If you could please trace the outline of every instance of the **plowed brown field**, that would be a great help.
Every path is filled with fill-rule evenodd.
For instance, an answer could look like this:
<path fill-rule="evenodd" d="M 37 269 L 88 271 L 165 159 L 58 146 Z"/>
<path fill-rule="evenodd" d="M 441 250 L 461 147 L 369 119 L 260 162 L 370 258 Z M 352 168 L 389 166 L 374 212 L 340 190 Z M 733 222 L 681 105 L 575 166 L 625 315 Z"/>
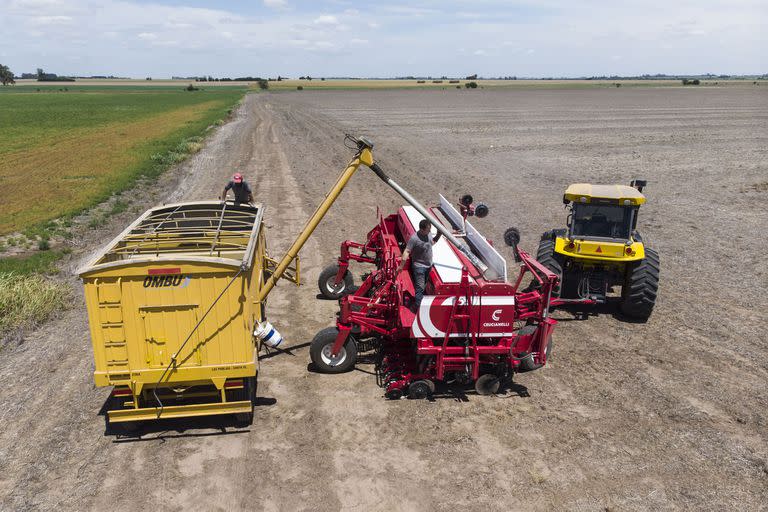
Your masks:
<path fill-rule="evenodd" d="M 93 388 L 91 351 L 83 302 L 0 354 L 0 509 L 219 510 L 761 510 L 768 501 L 768 308 L 763 232 L 767 218 L 763 204 L 768 173 L 768 92 L 762 88 L 699 89 L 363 91 L 304 92 L 250 95 L 233 121 L 219 129 L 203 149 L 142 201 L 146 203 L 214 197 L 233 170 L 244 172 L 265 206 L 271 253 L 280 256 L 350 156 L 341 143 L 345 131 L 372 137 L 380 165 L 422 201 L 468 193 L 492 206 L 492 214 L 475 225 L 496 241 L 510 224 L 521 228 L 524 248 L 534 252 L 541 231 L 564 224 L 561 194 L 570 181 L 625 183 L 632 178 L 647 178 L 649 203 L 641 210 L 640 231 L 662 257 L 662 286 L 656 310 L 647 324 L 624 323 L 605 307 L 585 320 L 560 310 L 552 359 L 545 369 L 518 377 L 531 396 L 441 398 L 434 401 L 385 401 L 368 366 L 337 376 L 309 373 L 307 344 L 316 331 L 333 323 L 336 304 L 316 299 L 315 281 L 322 267 L 336 257 L 341 240 L 363 238 L 375 221 L 376 206 L 392 211 L 401 201 L 367 170 L 361 170 L 302 253 L 306 286 L 281 285 L 270 298 L 269 317 L 285 336 L 292 353 L 263 357 L 255 419 L 250 429 L 236 430 L 228 421 L 166 422 L 147 427 L 136 439 L 105 436 L 100 410 L 109 390 Z M 81 236 L 70 267 L 122 229 L 127 217 Z"/>

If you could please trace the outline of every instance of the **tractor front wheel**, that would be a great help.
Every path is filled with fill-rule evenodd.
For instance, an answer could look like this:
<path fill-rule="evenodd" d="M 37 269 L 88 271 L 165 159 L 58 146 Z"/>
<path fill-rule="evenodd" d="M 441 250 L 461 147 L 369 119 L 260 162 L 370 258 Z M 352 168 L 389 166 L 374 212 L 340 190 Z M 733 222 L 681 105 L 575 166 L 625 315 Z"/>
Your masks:
<path fill-rule="evenodd" d="M 629 268 L 624 286 L 622 291 L 623 299 L 621 306 L 622 313 L 629 317 L 641 320 L 647 320 L 650 316 L 654 307 L 658 291 L 660 268 L 660 259 L 658 254 L 655 250 L 645 247 L 645 258 Z"/>
<path fill-rule="evenodd" d="M 321 272 L 318 281 L 318 287 L 322 296 L 328 299 L 337 300 L 346 295 L 352 292 L 354 281 L 352 274 L 347 270 L 341 282 L 337 284 L 335 282 L 339 267 L 338 262 L 325 267 Z"/>
<path fill-rule="evenodd" d="M 355 365 L 357 357 L 357 345 L 351 334 L 336 355 L 332 355 L 332 349 L 339 331 L 336 327 L 328 327 L 317 333 L 310 345 L 310 355 L 312 362 L 319 373 L 331 373 L 329 374 L 342 373 L 351 370 Z"/>

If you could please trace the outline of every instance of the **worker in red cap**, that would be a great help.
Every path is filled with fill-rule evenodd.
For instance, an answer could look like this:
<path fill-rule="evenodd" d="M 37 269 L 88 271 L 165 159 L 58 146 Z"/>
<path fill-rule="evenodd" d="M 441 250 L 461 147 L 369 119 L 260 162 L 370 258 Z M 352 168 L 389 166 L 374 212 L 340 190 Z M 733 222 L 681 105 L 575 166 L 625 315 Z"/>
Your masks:
<path fill-rule="evenodd" d="M 221 201 L 225 201 L 228 192 L 231 188 L 235 197 L 234 202 L 235 206 L 238 206 L 242 203 L 253 203 L 253 198 L 252 191 L 248 183 L 243 178 L 242 174 L 236 173 L 232 176 L 232 180 L 227 183 L 221 195 Z"/>

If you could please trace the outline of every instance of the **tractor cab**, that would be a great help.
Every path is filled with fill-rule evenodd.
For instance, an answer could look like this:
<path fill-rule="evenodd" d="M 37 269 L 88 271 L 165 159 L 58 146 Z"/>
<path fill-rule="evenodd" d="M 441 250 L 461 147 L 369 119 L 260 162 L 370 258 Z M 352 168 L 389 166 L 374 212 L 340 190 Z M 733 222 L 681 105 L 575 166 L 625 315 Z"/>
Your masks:
<path fill-rule="evenodd" d="M 572 185 L 567 188 L 562 201 L 571 208 L 568 225 L 568 239 L 573 240 L 601 240 L 609 242 L 625 242 L 630 241 L 636 226 L 639 206 L 645 202 L 645 197 L 641 192 L 644 182 L 633 182 L 634 186 L 577 184 Z"/>

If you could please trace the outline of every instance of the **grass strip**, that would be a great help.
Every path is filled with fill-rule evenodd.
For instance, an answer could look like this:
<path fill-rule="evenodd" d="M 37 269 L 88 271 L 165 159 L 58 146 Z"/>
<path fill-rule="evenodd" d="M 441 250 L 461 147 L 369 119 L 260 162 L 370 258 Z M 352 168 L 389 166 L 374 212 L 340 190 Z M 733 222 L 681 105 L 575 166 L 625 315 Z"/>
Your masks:
<path fill-rule="evenodd" d="M 40 274 L 21 274 L 13 272 L 0 272 L 0 347 L 15 334 L 40 324 L 48 319 L 57 311 L 65 309 L 70 297 L 70 290 L 67 285 Z"/>

